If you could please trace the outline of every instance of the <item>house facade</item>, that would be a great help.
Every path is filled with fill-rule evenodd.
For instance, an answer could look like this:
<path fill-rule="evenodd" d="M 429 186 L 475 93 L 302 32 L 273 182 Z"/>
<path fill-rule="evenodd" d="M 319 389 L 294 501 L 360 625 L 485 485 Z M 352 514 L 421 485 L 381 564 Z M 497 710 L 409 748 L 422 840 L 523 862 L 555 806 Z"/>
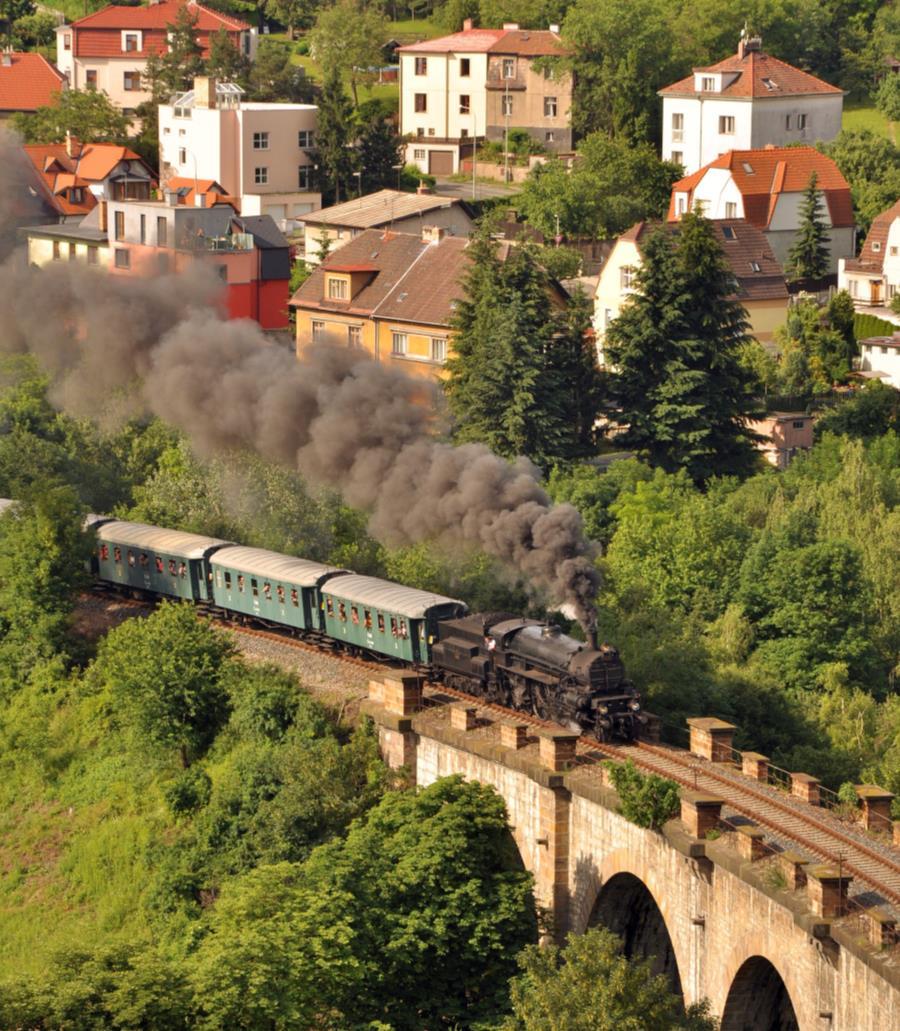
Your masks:
<path fill-rule="evenodd" d="M 269 215 L 286 231 L 296 227 L 299 218 L 321 206 L 321 195 L 315 188 L 315 146 L 318 110 L 315 105 L 243 102 L 239 87 L 208 77 L 196 77 L 194 89 L 159 107 L 160 172 L 163 183 L 175 178 L 180 181 L 211 180 L 220 184 L 228 195 L 237 198 L 242 215 Z"/>
<path fill-rule="evenodd" d="M 302 217 L 305 262 L 316 265 L 326 240 L 329 253 L 333 253 L 368 229 L 388 229 L 397 233 L 421 235 L 424 225 L 438 227 L 448 235 L 466 238 L 474 228 L 474 220 L 467 206 L 459 199 L 425 192 L 409 193 L 387 189 L 313 212 Z"/>
<path fill-rule="evenodd" d="M 65 76 L 39 53 L 3 51 L 0 55 L 0 123 L 16 113 L 31 114 L 38 108 L 52 105 L 66 86 Z"/>
<path fill-rule="evenodd" d="M 797 455 L 811 450 L 814 443 L 814 429 L 815 417 L 805 412 L 773 412 L 758 420 L 750 421 L 748 428 L 764 438 L 757 446 L 768 462 L 780 469 L 785 469 Z"/>
<path fill-rule="evenodd" d="M 847 290 L 856 305 L 877 307 L 889 305 L 894 296 L 900 291 L 900 200 L 891 207 L 878 215 L 873 221 L 858 258 L 848 257 L 840 260 L 838 272 L 838 287 Z"/>
<path fill-rule="evenodd" d="M 876 378 L 900 390 L 900 331 L 890 336 L 866 338 L 859 341 L 860 349 L 860 360 L 859 371 L 868 374 L 867 378 Z"/>
<path fill-rule="evenodd" d="M 660 90 L 663 103 L 662 158 L 681 164 L 688 175 L 729 151 L 758 149 L 769 145 L 784 147 L 798 143 L 831 140 L 840 132 L 844 92 L 814 76 L 764 53 L 759 38 L 741 37 L 737 53 L 711 66 L 694 69 L 691 75 Z"/>
<path fill-rule="evenodd" d="M 151 99 L 149 91 L 144 88 L 143 79 L 149 57 L 167 52 L 169 27 L 174 24 L 185 0 L 152 0 L 148 5 L 134 6 L 111 5 L 57 29 L 57 67 L 66 77 L 71 88 L 93 88 L 106 92 L 114 104 L 131 114 L 139 104 Z M 251 60 L 256 56 L 257 31 L 242 21 L 188 0 L 187 7 L 196 18 L 196 36 L 204 58 L 209 57 L 210 36 L 223 29 L 235 47 Z"/>
<path fill-rule="evenodd" d="M 823 222 L 828 226 L 830 263 L 829 274 L 837 273 L 839 260 L 855 253 L 855 222 L 849 185 L 832 160 L 811 146 L 729 151 L 673 185 L 668 218 L 673 222 L 698 205 L 709 219 L 744 219 L 763 232 L 778 263 L 784 266 L 801 224 L 803 194 L 815 172 L 821 198 L 820 211 Z"/>
<path fill-rule="evenodd" d="M 722 220 L 713 223 L 718 242 L 733 272 L 737 286 L 736 296 L 746 310 L 752 335 L 763 345 L 773 340 L 776 328 L 784 323 L 787 313 L 789 297 L 782 270 L 764 236 L 758 229 L 744 220 Z M 643 247 L 649 235 L 661 227 L 670 233 L 676 230 L 676 225 L 640 222 L 619 237 L 602 269 L 594 298 L 594 328 L 600 366 L 606 365 L 603 343 L 607 329 L 636 290 L 636 274 L 643 261 Z"/>

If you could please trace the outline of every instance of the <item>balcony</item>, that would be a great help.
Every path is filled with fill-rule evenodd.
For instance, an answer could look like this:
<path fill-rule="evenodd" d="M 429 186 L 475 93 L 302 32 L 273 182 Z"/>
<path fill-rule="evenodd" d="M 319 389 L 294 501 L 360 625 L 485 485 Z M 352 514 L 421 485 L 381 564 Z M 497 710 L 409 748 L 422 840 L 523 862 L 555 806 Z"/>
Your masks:
<path fill-rule="evenodd" d="M 253 235 L 249 233 L 234 233 L 222 236 L 207 236 L 202 233 L 183 241 L 181 249 L 195 252 L 234 253 L 252 251 L 254 247 Z"/>

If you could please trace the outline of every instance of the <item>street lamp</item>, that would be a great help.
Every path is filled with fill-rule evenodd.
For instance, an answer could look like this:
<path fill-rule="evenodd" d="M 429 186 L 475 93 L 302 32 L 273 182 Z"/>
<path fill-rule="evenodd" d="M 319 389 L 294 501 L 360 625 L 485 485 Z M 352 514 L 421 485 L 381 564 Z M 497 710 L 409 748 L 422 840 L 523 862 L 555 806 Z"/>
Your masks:
<path fill-rule="evenodd" d="M 353 175 L 357 180 L 357 194 L 360 201 L 360 205 L 361 207 L 362 191 L 361 186 L 362 174 L 363 174 L 361 170 L 353 171 Z"/>

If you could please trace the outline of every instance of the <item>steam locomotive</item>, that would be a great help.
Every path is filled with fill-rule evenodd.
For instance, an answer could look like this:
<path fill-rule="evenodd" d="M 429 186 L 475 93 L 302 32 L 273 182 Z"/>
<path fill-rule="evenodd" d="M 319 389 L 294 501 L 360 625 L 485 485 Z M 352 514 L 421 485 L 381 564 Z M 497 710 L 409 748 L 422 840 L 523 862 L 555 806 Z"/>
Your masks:
<path fill-rule="evenodd" d="M 183 600 L 231 621 L 264 625 L 352 654 L 369 656 L 419 670 L 431 678 L 481 698 L 558 723 L 600 739 L 635 739 L 644 721 L 639 698 L 614 647 L 576 641 L 553 625 L 507 613 L 470 614 L 463 602 L 336 567 L 199 535 L 91 514 L 84 526 L 96 539 L 91 568 L 97 583 L 135 596 Z M 16 506 L 0 498 L 0 513 L 15 518 Z"/>

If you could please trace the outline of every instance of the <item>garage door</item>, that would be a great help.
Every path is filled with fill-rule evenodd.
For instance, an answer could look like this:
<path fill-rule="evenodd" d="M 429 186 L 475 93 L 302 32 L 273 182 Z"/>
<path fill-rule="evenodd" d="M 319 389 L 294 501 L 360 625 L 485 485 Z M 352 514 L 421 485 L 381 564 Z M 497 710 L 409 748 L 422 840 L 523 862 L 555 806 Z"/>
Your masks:
<path fill-rule="evenodd" d="M 451 175 L 453 172 L 453 152 L 449 150 L 445 151 L 437 151 L 433 150 L 429 152 L 429 162 L 428 173 L 434 175 Z"/>
<path fill-rule="evenodd" d="M 286 205 L 282 204 L 275 204 L 271 205 L 266 205 L 263 209 L 263 214 L 269 215 L 276 223 L 280 225 L 286 217 Z"/>

